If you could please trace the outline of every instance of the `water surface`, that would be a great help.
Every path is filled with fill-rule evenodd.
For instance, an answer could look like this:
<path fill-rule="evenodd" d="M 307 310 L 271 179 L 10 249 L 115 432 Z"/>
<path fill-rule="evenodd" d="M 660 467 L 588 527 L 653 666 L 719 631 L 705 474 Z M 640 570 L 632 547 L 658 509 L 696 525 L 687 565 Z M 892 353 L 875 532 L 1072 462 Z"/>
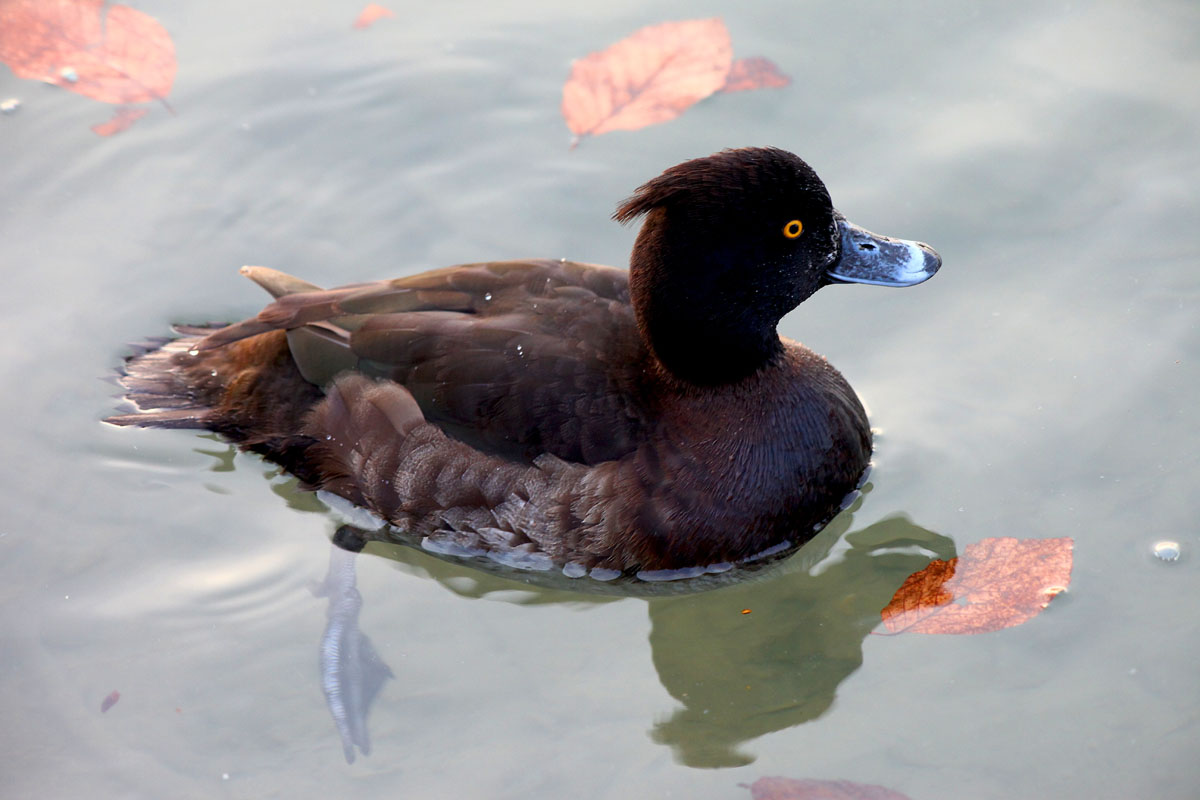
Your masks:
<path fill-rule="evenodd" d="M 1194 412 L 1200 381 L 1197 187 L 1200 183 L 1200 11 L 1193 2 L 966 5 L 952 2 L 754 3 L 734 7 L 618 2 L 587 10 L 556 3 L 393 5 L 398 15 L 361 34 L 348 28 L 360 5 L 328 1 L 136 5 L 169 29 L 181 60 L 170 114 L 160 108 L 109 140 L 88 131 L 110 108 L 0 71 L 0 98 L 21 97 L 20 111 L 1 118 L 0 229 L 7 283 L 3 304 L 5 454 L 0 545 L 4 795 L 111 797 L 379 796 L 512 798 L 749 797 L 739 785 L 769 774 L 882 784 L 914 797 L 1195 797 L 1200 788 L 1197 663 L 1200 544 L 1195 498 L 1200 472 Z M 947 264 L 933 282 L 905 291 L 832 286 L 785 319 L 781 331 L 831 358 L 862 395 L 880 432 L 875 472 L 864 500 L 776 573 L 691 598 L 606 598 L 532 588 L 405 548 L 377 548 L 356 559 L 360 627 L 393 673 L 370 712 L 371 753 L 348 766 L 322 691 L 319 656 L 328 603 L 310 590 L 325 573 L 336 520 L 271 466 L 196 432 L 119 430 L 101 424 L 116 389 L 103 381 L 135 342 L 181 322 L 235 319 L 257 311 L 264 297 L 235 271 L 244 263 L 272 265 L 325 285 L 388 277 L 474 260 L 542 255 L 624 265 L 634 232 L 608 221 L 616 202 L 666 166 L 725 147 L 774 143 L 810 160 L 847 216 L 872 230 L 932 242 Z M 571 61 L 651 23 L 721 13 L 739 56 L 767 55 L 795 78 L 791 88 L 712 97 L 666 125 L 591 139 L 570 152 L 558 100 Z M 970 637 L 877 636 L 876 613 L 909 571 L 988 536 L 1076 539 L 1072 589 L 1030 624 Z M 1150 548 L 1162 538 L 1180 541 L 1179 561 L 1157 561 Z M 122 698 L 103 715 L 99 704 L 115 688 Z"/>

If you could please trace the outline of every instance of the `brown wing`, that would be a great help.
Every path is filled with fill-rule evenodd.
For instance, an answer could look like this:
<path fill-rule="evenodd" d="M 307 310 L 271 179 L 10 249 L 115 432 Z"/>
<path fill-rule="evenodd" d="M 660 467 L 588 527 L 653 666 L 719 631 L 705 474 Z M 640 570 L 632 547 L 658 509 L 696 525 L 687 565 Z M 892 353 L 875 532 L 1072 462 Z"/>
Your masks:
<path fill-rule="evenodd" d="M 632 451 L 647 422 L 639 372 L 646 358 L 629 302 L 627 273 L 620 269 L 562 261 L 518 261 L 464 265 L 385 282 L 286 294 L 253 318 L 209 335 L 199 347 L 202 351 L 270 330 L 286 329 L 292 356 L 305 379 L 322 386 L 347 369 L 394 380 L 407 388 L 428 418 L 454 437 L 491 452 L 530 460 L 543 453 L 587 465 L 614 459 Z"/>

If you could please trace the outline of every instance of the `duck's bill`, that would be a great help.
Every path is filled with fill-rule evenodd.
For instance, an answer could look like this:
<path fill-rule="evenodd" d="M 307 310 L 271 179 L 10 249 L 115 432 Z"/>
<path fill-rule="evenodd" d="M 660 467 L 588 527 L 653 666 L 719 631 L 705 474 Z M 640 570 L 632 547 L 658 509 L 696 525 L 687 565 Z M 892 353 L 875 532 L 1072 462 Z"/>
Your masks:
<path fill-rule="evenodd" d="M 837 222 L 841 239 L 841 258 L 826 271 L 830 281 L 902 287 L 918 284 L 932 277 L 941 266 L 941 259 L 937 252 L 924 243 L 880 236 L 840 218 Z"/>

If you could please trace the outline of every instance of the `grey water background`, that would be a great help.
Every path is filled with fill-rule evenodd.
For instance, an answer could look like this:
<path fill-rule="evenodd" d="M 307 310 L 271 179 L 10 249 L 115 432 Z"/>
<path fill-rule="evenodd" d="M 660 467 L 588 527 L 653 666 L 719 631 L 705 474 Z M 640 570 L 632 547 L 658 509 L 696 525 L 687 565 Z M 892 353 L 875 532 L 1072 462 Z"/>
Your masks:
<path fill-rule="evenodd" d="M 1198 436 L 1200 254 L 1200 7 L 1189 0 L 1138 3 L 776 2 L 733 5 L 670 2 L 389 4 L 398 15 L 362 33 L 349 29 L 361 3 L 302 0 L 189 4 L 136 2 L 171 31 L 181 67 L 170 101 L 110 140 L 87 130 L 111 114 L 106 105 L 0 72 L 0 98 L 19 97 L 23 107 L 0 120 L 0 237 L 4 447 L 0 483 L 0 793 L 7 797 L 209 797 L 738 798 L 762 775 L 854 780 L 928 798 L 1087 797 L 1194 798 L 1200 791 Z M 728 146 L 777 144 L 811 161 L 850 220 L 881 233 L 928 240 L 946 260 L 935 280 L 907 291 L 831 286 L 783 321 L 782 332 L 828 356 L 863 396 L 879 432 L 875 471 L 864 499 L 783 567 L 754 581 L 692 597 L 614 599 L 539 589 L 402 548 L 378 548 L 356 559 L 361 627 L 392 671 L 370 713 L 371 753 L 348 766 L 322 693 L 318 662 L 327 604 L 310 589 L 325 574 L 336 519 L 269 465 L 194 432 L 113 429 L 99 421 L 114 405 L 108 375 L 137 339 L 167 333 L 169 323 L 236 319 L 257 311 L 266 297 L 235 270 L 260 263 L 330 285 L 485 259 L 542 256 L 624 264 L 635 232 L 608 221 L 616 202 L 666 166 Z M 723 15 L 738 56 L 767 55 L 794 78 L 788 89 L 714 96 L 665 125 L 587 139 L 573 152 L 558 107 L 570 61 L 656 21 Z M 1071 590 L 1025 626 L 975 637 L 878 636 L 877 612 L 911 570 L 991 536 L 1075 538 Z M 1167 564 L 1149 553 L 1162 538 L 1180 542 L 1182 558 Z M 99 702 L 115 688 L 122 698 L 102 715 Z"/>

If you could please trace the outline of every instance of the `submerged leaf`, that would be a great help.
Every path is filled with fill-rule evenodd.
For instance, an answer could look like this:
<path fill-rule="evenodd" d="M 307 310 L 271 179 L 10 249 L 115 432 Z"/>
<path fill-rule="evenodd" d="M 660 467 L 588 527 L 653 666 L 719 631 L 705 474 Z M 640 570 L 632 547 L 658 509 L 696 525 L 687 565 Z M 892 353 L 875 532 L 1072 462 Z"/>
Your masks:
<path fill-rule="evenodd" d="M 732 61 L 732 50 L 727 29 L 719 18 L 672 22 L 646 27 L 602 51 L 592 53 L 576 62 L 563 91 L 562 112 L 568 126 L 577 138 L 619 130 L 632 130 L 673 119 L 693 104 L 709 96 L 725 85 Z"/>
<path fill-rule="evenodd" d="M 3 0 L 0 4 L 0 61 L 6 62 L 19 77 L 42 80 L 103 102 L 125 104 L 165 99 L 171 90 L 177 67 L 173 42 L 167 32 L 154 18 L 127 6 L 111 5 L 105 12 L 103 0 Z"/>
<path fill-rule="evenodd" d="M 753 800 L 910 800 L 908 796 L 881 786 L 855 783 L 848 781 L 830 781 L 786 778 L 782 777 L 763 777 L 750 786 Z"/>
<path fill-rule="evenodd" d="M 120 699 L 120 694 L 118 690 L 114 690 L 104 698 L 100 706 L 101 713 L 104 713 L 111 709 Z"/>
<path fill-rule="evenodd" d="M 1005 537 L 986 539 L 967 546 L 962 555 L 949 561 L 936 560 L 907 579 L 880 614 L 890 633 L 970 634 L 994 631 L 1024 623 L 1044 609 L 1053 597 L 1068 587 L 1071 573 L 1073 540 L 1069 538 L 1026 540 Z"/>
<path fill-rule="evenodd" d="M 365 6 L 358 17 L 353 24 L 354 29 L 365 29 L 381 18 L 390 17 L 394 17 L 394 12 L 386 7 L 372 3 Z"/>
<path fill-rule="evenodd" d="M 719 91 L 728 93 L 766 88 L 782 88 L 791 84 L 791 78 L 783 73 L 775 63 L 764 57 L 740 58 L 733 62 L 724 86 Z"/>

